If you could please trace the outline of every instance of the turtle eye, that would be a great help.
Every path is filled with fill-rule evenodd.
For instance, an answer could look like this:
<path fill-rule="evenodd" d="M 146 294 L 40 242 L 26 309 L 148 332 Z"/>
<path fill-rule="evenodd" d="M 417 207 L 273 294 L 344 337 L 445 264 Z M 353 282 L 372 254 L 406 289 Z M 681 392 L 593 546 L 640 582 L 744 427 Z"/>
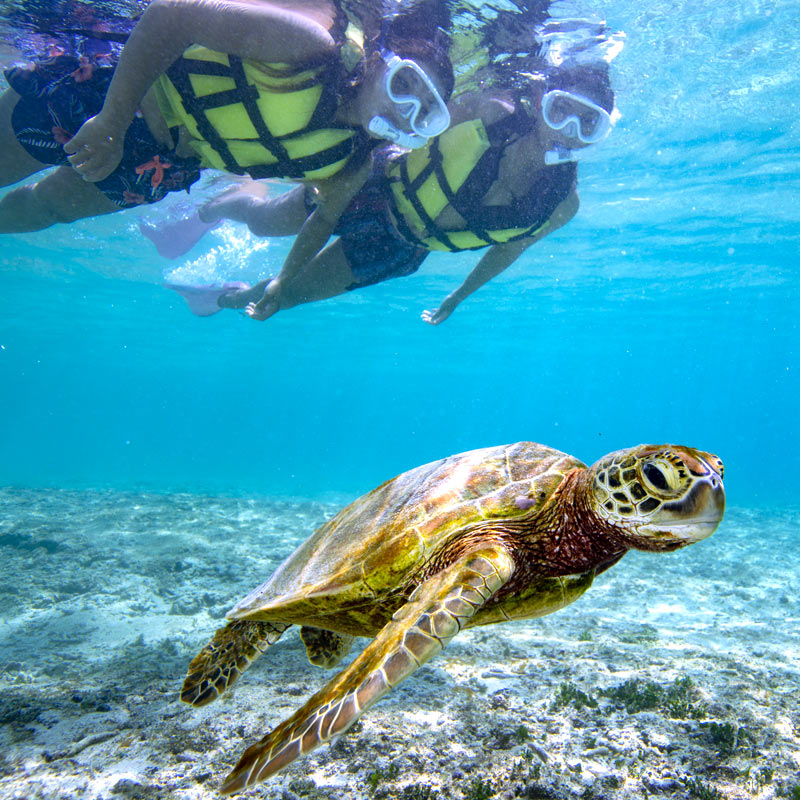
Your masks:
<path fill-rule="evenodd" d="M 667 480 L 664 474 L 660 468 L 654 464 L 648 463 L 643 466 L 643 471 L 646 478 L 654 487 L 664 490 L 669 488 Z"/>
<path fill-rule="evenodd" d="M 670 464 L 666 462 L 648 462 L 643 465 L 642 472 L 645 479 L 652 487 L 658 490 L 666 492 L 675 490 L 679 484 L 679 477 L 676 469 Z"/>

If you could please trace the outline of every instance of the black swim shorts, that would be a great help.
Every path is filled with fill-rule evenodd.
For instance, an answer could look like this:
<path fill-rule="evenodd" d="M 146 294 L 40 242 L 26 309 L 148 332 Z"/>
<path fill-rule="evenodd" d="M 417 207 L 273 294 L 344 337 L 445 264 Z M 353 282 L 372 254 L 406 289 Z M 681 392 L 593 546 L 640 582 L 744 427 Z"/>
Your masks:
<path fill-rule="evenodd" d="M 387 189 L 383 165 L 380 159 L 376 158 L 371 175 L 364 187 L 358 192 L 340 219 L 334 233 L 339 235 L 343 252 L 356 279 L 347 289 L 351 290 L 414 273 L 429 254 L 428 250 L 409 243 L 399 235 L 390 217 L 387 199 Z"/>
<path fill-rule="evenodd" d="M 90 58 L 67 55 L 58 55 L 38 62 L 28 67 L 12 67 L 4 72 L 9 86 L 21 96 L 12 113 L 12 124 L 17 140 L 32 157 L 45 164 L 69 165 L 63 146 L 87 120 L 101 110 L 115 67 Z M 186 190 L 201 176 L 199 159 L 179 157 L 154 139 L 144 119 L 136 117 L 126 133 L 122 161 L 108 177 L 93 184 L 121 209 L 156 202 L 171 192 Z"/>

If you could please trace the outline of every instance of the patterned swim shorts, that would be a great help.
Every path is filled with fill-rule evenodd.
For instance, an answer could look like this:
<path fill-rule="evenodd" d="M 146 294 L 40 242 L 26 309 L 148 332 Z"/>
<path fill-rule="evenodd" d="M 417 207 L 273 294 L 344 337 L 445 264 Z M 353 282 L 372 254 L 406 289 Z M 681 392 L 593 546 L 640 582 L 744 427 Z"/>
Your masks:
<path fill-rule="evenodd" d="M 58 55 L 38 62 L 27 68 L 13 67 L 4 72 L 9 86 L 21 96 L 12 113 L 12 124 L 17 140 L 32 157 L 45 164 L 56 165 L 69 165 L 63 146 L 87 120 L 101 110 L 115 67 L 90 58 L 67 55 Z M 144 119 L 136 117 L 126 133 L 122 161 L 108 177 L 94 184 L 105 195 L 121 209 L 159 201 L 170 192 L 186 190 L 201 176 L 199 159 L 179 157 L 154 139 Z"/>

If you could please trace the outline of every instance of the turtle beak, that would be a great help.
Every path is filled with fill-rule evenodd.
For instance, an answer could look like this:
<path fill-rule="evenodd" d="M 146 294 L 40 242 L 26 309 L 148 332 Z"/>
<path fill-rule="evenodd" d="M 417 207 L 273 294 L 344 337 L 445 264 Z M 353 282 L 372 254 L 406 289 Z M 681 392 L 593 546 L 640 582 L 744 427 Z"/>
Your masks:
<path fill-rule="evenodd" d="M 699 464 L 696 470 L 688 459 L 684 459 L 688 467 L 693 474 L 701 476 L 685 500 L 684 510 L 689 512 L 694 511 L 698 516 L 689 527 L 694 529 L 694 534 L 690 541 L 698 541 L 712 534 L 718 525 L 724 514 L 726 502 L 723 479 L 724 469 L 723 463 L 717 456 L 696 451 Z"/>

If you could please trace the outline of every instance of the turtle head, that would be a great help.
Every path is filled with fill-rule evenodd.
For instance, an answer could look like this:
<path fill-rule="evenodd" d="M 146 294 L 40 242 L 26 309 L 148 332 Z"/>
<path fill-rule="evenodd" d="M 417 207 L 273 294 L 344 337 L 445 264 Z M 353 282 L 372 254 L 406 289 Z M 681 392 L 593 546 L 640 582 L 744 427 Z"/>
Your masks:
<path fill-rule="evenodd" d="M 712 454 L 686 447 L 669 445 L 642 445 L 610 454 L 589 468 L 590 486 L 590 504 L 594 512 L 607 523 L 613 524 L 631 548 L 646 550 L 672 550 L 703 539 L 713 533 L 723 516 L 725 505 L 723 478 L 724 467 L 720 458 Z"/>

